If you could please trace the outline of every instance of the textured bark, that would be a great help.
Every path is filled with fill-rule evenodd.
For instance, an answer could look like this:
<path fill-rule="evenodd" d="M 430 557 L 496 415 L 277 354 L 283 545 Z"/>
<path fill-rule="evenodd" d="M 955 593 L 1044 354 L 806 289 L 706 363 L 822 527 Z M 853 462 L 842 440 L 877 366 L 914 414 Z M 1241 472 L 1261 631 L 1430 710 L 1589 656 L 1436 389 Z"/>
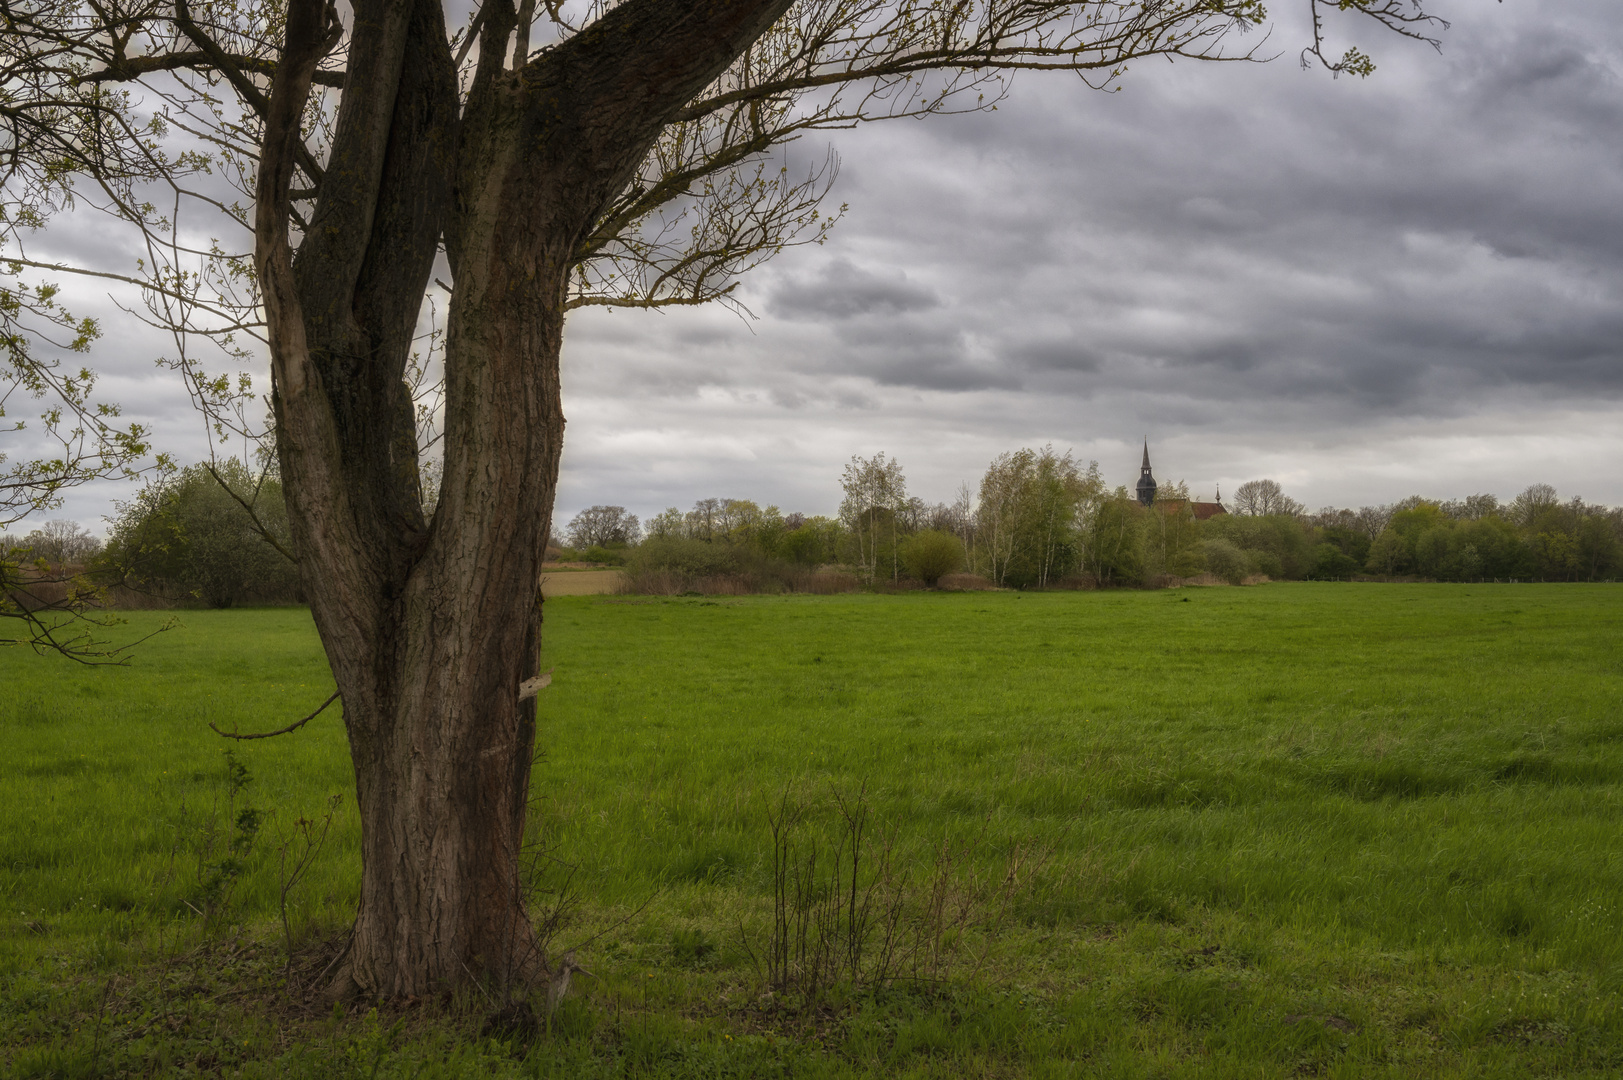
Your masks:
<path fill-rule="evenodd" d="M 782 14 L 788 0 L 629 0 L 583 33 L 514 72 L 500 64 L 515 20 L 510 2 L 494 0 L 480 39 L 484 59 L 460 108 L 438 0 L 359 0 L 338 127 L 315 214 L 295 259 L 287 246 L 287 204 L 299 114 L 334 17 L 315 0 L 294 0 L 267 121 L 256 214 L 257 254 L 270 334 L 280 459 L 305 589 L 343 700 L 362 824 L 363 881 L 354 937 L 334 992 L 394 996 L 432 993 L 470 977 L 521 978 L 544 968 L 524 909 L 518 874 L 535 737 L 535 699 L 520 701 L 519 684 L 536 673 L 541 626 L 539 581 L 564 429 L 558 370 L 567 275 L 579 241 L 629 179 L 664 124 Z M 454 287 L 447 328 L 446 465 L 433 521 L 420 513 L 410 397 L 401 379 L 425 285 L 442 235 L 451 259 Z"/>

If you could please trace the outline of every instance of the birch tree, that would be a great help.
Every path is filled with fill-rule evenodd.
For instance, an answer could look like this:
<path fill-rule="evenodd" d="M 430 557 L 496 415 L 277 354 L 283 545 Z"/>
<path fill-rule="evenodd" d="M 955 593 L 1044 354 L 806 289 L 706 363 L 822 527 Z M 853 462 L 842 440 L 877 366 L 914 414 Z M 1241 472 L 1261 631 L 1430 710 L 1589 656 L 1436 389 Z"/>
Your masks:
<path fill-rule="evenodd" d="M 855 454 L 844 470 L 841 481 L 844 494 L 840 510 L 841 519 L 850 530 L 857 545 L 859 564 L 870 583 L 877 577 L 880 557 L 879 546 L 882 528 L 890 532 L 893 579 L 899 578 L 899 557 L 896 553 L 897 520 L 907 500 L 905 478 L 901 464 L 880 452 L 867 460 Z"/>

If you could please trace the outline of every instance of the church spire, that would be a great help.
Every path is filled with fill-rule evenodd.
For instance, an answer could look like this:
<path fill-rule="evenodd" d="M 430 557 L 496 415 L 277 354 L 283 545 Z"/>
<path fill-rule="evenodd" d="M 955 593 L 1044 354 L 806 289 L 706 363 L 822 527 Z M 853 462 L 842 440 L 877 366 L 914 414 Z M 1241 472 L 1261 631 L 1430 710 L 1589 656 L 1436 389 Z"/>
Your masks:
<path fill-rule="evenodd" d="M 1156 491 L 1158 486 L 1152 474 L 1146 439 L 1144 445 L 1144 449 L 1141 470 L 1141 476 L 1136 488 L 1137 496 L 1141 504 L 1148 507 L 1154 503 Z"/>

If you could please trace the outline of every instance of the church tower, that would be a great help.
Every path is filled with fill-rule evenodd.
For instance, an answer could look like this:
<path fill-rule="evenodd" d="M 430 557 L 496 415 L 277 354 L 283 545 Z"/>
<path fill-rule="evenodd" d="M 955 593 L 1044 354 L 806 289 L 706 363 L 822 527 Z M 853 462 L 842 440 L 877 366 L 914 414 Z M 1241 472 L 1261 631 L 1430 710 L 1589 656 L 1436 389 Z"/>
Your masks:
<path fill-rule="evenodd" d="M 1152 474 L 1146 439 L 1145 443 L 1141 468 L 1141 475 L 1136 488 L 1138 500 L 1143 506 L 1148 507 L 1154 503 L 1157 488 L 1157 484 Z"/>

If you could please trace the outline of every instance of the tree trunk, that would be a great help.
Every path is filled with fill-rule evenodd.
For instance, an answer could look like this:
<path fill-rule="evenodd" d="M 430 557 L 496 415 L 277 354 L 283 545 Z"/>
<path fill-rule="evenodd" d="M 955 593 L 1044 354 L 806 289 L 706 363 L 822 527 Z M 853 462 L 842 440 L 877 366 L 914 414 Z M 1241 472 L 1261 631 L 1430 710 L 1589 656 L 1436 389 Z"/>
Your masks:
<path fill-rule="evenodd" d="M 665 124 L 782 14 L 788 0 L 628 0 L 575 37 L 511 71 L 503 63 L 516 20 L 509 0 L 488 0 L 479 67 L 460 107 L 439 0 L 358 0 L 342 103 L 320 198 L 295 262 L 287 233 L 289 197 L 301 116 L 315 66 L 336 41 L 333 11 L 318 0 L 293 0 L 266 121 L 256 202 L 256 260 L 267 314 L 281 467 L 303 584 L 344 705 L 362 828 L 363 882 L 353 938 L 332 991 L 380 996 L 426 995 L 475 977 L 510 983 L 546 971 L 526 913 L 519 872 L 536 727 L 536 701 L 521 699 L 520 684 L 536 673 L 541 627 L 539 581 L 563 438 L 559 369 L 566 281 L 581 239 L 629 179 Z M 446 337 L 445 470 L 432 522 L 420 508 L 412 404 L 402 379 L 425 286 L 442 237 L 454 280 Z"/>

